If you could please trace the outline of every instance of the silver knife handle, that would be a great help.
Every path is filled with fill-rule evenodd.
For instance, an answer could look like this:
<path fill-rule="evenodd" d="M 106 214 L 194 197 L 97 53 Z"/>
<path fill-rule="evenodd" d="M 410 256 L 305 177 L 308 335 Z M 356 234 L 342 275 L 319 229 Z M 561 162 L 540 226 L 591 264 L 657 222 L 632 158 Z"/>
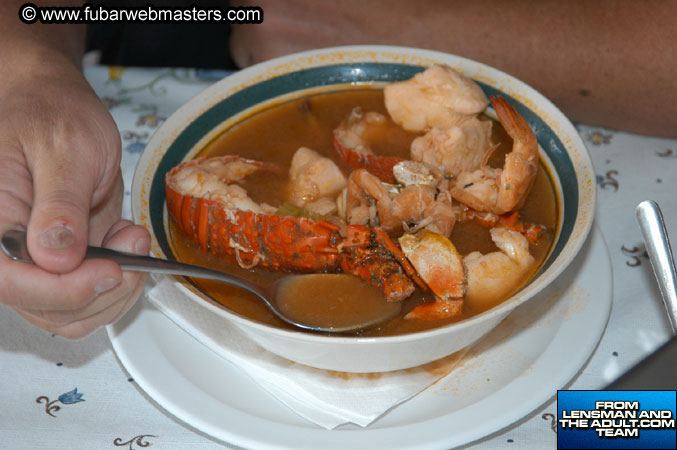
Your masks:
<path fill-rule="evenodd" d="M 654 201 L 643 201 L 636 207 L 636 214 L 643 236 L 646 248 L 653 267 L 654 273 L 658 283 L 672 327 L 673 333 L 677 333 L 677 279 L 672 251 L 660 208 Z"/>

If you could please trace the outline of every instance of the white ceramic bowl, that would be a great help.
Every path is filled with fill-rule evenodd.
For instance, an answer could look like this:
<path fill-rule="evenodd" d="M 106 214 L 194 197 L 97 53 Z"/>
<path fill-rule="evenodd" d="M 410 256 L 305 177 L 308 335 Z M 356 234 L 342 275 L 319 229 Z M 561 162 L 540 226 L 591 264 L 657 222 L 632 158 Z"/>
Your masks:
<path fill-rule="evenodd" d="M 573 125 L 550 101 L 522 82 L 498 70 L 464 58 L 443 53 L 410 48 L 379 46 L 350 46 L 304 52 L 264 62 L 238 72 L 218 82 L 189 101 L 173 114 L 152 137 L 138 163 L 132 186 L 132 207 L 134 220 L 149 229 L 152 235 L 152 252 L 159 257 L 173 257 L 168 239 L 164 189 L 164 174 L 176 164 L 195 157 L 208 142 L 254 111 L 276 103 L 314 93 L 330 91 L 352 84 L 378 85 L 407 78 L 435 63 L 447 64 L 477 81 L 487 95 L 501 94 L 527 119 L 537 135 L 542 158 L 550 167 L 559 196 L 560 218 L 554 244 L 549 256 L 537 275 L 521 290 L 503 303 L 477 316 L 442 328 L 399 336 L 367 338 L 325 336 L 281 329 L 255 322 L 226 309 L 203 294 L 184 279 L 176 277 L 175 284 L 186 296 L 206 307 L 205 314 L 216 314 L 234 324 L 263 347 L 287 359 L 323 369 L 352 372 L 373 372 L 397 370 L 423 364 L 451 354 L 473 343 L 493 328 L 519 305 L 534 297 L 560 274 L 574 258 L 585 241 L 593 222 L 596 196 L 593 167 L 588 152 Z"/>

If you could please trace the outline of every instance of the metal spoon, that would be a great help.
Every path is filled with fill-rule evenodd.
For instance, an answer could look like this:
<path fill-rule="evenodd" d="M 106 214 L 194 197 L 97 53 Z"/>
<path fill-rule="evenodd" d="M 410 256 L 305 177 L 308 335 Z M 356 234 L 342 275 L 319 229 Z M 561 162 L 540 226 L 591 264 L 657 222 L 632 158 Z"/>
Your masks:
<path fill-rule="evenodd" d="M 286 276 L 268 287 L 262 287 L 241 278 L 222 272 L 198 266 L 156 258 L 120 252 L 104 248 L 88 246 L 85 258 L 109 259 L 119 264 L 122 270 L 160 273 L 215 280 L 239 287 L 256 295 L 279 318 L 289 324 L 302 329 L 331 333 L 340 333 L 362 329 L 378 324 L 399 314 L 401 307 L 400 302 L 388 302 L 373 288 L 352 275 L 334 274 L 315 274 Z M 2 236 L 0 245 L 4 253 L 13 260 L 28 263 L 34 263 L 28 251 L 25 230 L 9 230 Z M 372 289 L 378 295 L 342 295 L 337 297 L 335 286 L 337 282 L 361 285 L 362 291 Z M 303 290 L 311 287 L 315 289 L 313 297 L 307 295 L 302 299 L 315 308 L 314 314 L 309 314 L 299 310 L 299 302 L 295 297 L 299 296 Z M 338 299 L 342 303 L 342 307 L 348 314 L 335 314 L 327 309 L 335 309 L 331 302 Z M 323 302 L 327 307 L 325 313 L 317 314 L 318 305 L 324 307 Z M 328 286 L 323 290 L 317 290 L 318 286 Z M 364 308 L 372 302 L 372 307 Z"/>
<path fill-rule="evenodd" d="M 669 240 L 660 208 L 655 201 L 643 201 L 636 207 L 636 215 L 654 271 L 672 327 L 673 333 L 677 332 L 677 275 L 675 269 L 675 265 Z"/>

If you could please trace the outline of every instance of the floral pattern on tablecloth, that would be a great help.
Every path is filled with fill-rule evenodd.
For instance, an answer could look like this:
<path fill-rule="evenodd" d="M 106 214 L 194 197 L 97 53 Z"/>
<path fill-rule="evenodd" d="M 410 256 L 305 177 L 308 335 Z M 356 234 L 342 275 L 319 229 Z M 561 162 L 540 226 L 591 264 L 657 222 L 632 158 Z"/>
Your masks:
<path fill-rule="evenodd" d="M 77 392 L 77 388 L 63 394 L 59 395 L 57 399 L 50 401 L 49 397 L 45 396 L 40 396 L 36 399 L 36 403 L 45 403 L 45 413 L 53 417 L 56 417 L 54 413 L 60 410 L 62 406 L 55 404 L 59 402 L 63 405 L 67 405 L 74 404 L 80 402 L 84 402 L 83 394 Z"/>
<path fill-rule="evenodd" d="M 141 391 L 117 361 L 104 329 L 83 340 L 72 342 L 34 328 L 5 306 L 0 317 L 0 366 L 4 372 L 0 382 L 0 447 L 19 449 L 50 449 L 167 448 L 214 449 L 224 445 L 169 416 Z M 577 128 L 591 154 L 597 175 L 598 193 L 597 223 L 609 247 L 614 275 L 614 302 L 607 329 L 593 357 L 569 387 L 575 389 L 596 389 L 607 384 L 669 338 L 671 331 L 635 219 L 634 208 L 641 200 L 654 199 L 661 205 L 669 233 L 677 235 L 677 140 L 641 136 L 579 124 Z M 86 67 L 85 74 L 102 101 L 110 111 L 119 127 L 122 143 L 122 169 L 125 186 L 123 217 L 131 218 L 130 187 L 137 160 L 154 131 L 184 102 L 229 73 L 221 71 L 178 69 L 149 69 L 110 67 Z M 556 406 L 553 400 L 515 425 L 465 447 L 484 449 L 539 449 L 556 447 Z"/>
<path fill-rule="evenodd" d="M 117 67 L 91 67 L 87 70 L 95 75 L 96 81 L 101 80 L 95 88 L 115 119 L 121 134 L 123 154 L 122 167 L 126 189 L 123 210 L 127 218 L 131 218 L 131 208 L 129 204 L 129 189 L 136 161 L 154 132 L 182 103 L 230 73 L 222 70 L 164 69 L 129 69 Z M 175 95 L 179 89 L 182 95 Z"/>
<path fill-rule="evenodd" d="M 126 441 L 120 438 L 116 438 L 112 443 L 117 447 L 124 447 L 130 450 L 135 450 L 135 445 L 140 448 L 152 446 L 150 438 L 158 438 L 154 435 L 137 435 Z"/>

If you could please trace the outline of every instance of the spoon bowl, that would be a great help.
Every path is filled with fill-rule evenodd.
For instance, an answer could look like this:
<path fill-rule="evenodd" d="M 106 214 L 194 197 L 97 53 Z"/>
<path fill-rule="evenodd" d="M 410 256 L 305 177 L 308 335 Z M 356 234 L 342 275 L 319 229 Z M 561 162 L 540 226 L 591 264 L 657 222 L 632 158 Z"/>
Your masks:
<path fill-rule="evenodd" d="M 401 302 L 387 302 L 378 291 L 352 275 L 340 274 L 316 274 L 290 275 L 282 278 L 269 286 L 263 287 L 227 273 L 199 266 L 145 256 L 115 251 L 107 248 L 88 246 L 85 258 L 109 259 L 119 264 L 122 270 L 138 271 L 179 275 L 214 280 L 242 288 L 256 295 L 275 315 L 288 324 L 301 329 L 327 333 L 344 333 L 370 327 L 394 317 L 400 313 Z M 12 260 L 34 264 L 27 247 L 26 230 L 7 230 L 0 240 L 0 246 L 5 254 Z M 358 290 L 359 295 L 345 295 L 337 294 L 336 285 L 345 285 L 343 291 L 348 292 Z"/>

